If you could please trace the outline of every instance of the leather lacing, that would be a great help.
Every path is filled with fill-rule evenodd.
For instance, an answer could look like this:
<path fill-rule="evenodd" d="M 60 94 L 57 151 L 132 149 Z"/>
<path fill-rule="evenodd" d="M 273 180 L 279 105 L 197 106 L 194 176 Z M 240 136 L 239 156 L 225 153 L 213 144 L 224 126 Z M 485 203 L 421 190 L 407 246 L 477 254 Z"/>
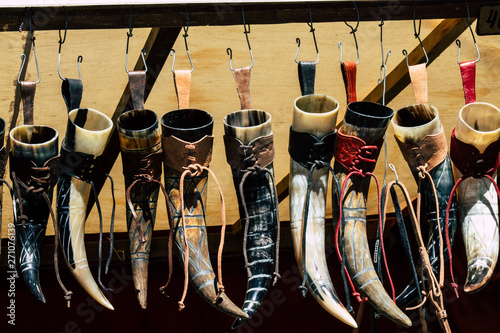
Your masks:
<path fill-rule="evenodd" d="M 241 199 L 246 221 L 244 228 L 243 245 L 243 252 L 245 264 L 249 277 L 251 273 L 249 269 L 249 264 L 247 252 L 247 240 L 249 225 L 249 215 L 244 194 L 244 184 L 248 176 L 255 173 L 264 172 L 268 174 L 273 185 L 273 196 L 274 206 L 277 207 L 278 203 L 277 192 L 274 175 L 270 169 L 261 166 L 257 164 L 257 159 L 252 152 L 254 147 L 251 145 L 243 145 L 243 144 L 238 147 L 244 151 L 244 163 L 247 168 L 240 170 L 243 174 L 239 184 L 239 192 Z M 277 239 L 275 247 L 276 251 L 275 270 L 273 274 L 274 277 L 273 282 L 273 286 L 276 284 L 277 280 L 281 278 L 279 271 L 279 255 L 280 233 L 280 227 L 279 210 L 276 208 L 277 230 Z"/>
<path fill-rule="evenodd" d="M 60 277 L 58 259 L 59 231 L 52 205 L 47 193 L 52 192 L 56 182 L 51 172 L 50 168 L 47 164 L 42 167 L 31 167 L 32 174 L 27 185 L 17 177 L 16 172 L 11 172 L 14 190 L 3 178 L 1 181 L 6 184 L 10 191 L 13 199 L 14 217 L 16 221 L 21 221 L 22 226 L 25 228 L 25 224 L 28 220 L 28 216 L 24 215 L 22 202 L 21 201 L 21 195 L 20 186 L 29 195 L 42 195 L 49 209 L 54 228 L 54 267 L 57 280 L 64 293 L 64 298 L 67 303 L 67 307 L 70 308 L 70 301 L 73 293 L 65 287 Z M 42 175 L 38 177 L 33 176 L 34 172 Z M 19 216 L 17 213 L 19 210 Z"/>
<path fill-rule="evenodd" d="M 185 308 L 184 301 L 187 293 L 189 278 L 188 266 L 189 258 L 189 247 L 187 237 L 184 214 L 184 181 L 185 177 L 195 177 L 199 176 L 206 170 L 213 178 L 219 192 L 221 201 L 221 238 L 219 246 L 217 258 L 218 276 L 218 289 L 217 294 L 213 301 L 214 304 L 218 303 L 225 290 L 222 280 L 222 256 L 226 226 L 225 205 L 221 187 L 215 174 L 206 166 L 197 163 L 196 158 L 190 154 L 187 159 L 192 163 L 188 166 L 183 168 L 184 170 L 180 177 L 179 183 L 180 205 L 184 245 L 184 273 L 185 277 L 184 282 L 183 293 L 181 299 L 178 303 L 180 312 Z M 170 273 L 166 284 L 160 288 L 160 293 L 165 294 L 165 289 L 168 285 L 171 279 L 173 265 L 172 264 L 172 242 L 174 226 L 172 221 L 169 236 L 169 267 Z M 195 144 L 187 144 L 184 149 L 192 150 L 196 149 Z"/>

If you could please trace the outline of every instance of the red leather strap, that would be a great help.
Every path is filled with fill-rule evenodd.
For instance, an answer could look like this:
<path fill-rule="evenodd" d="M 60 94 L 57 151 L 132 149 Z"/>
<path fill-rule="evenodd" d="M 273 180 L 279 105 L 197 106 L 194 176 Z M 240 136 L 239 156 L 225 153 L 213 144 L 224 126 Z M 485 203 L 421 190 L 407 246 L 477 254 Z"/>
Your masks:
<path fill-rule="evenodd" d="M 341 62 L 341 68 L 342 74 L 345 86 L 347 98 L 347 104 L 357 101 L 356 90 L 356 79 L 357 67 L 357 63 L 352 61 L 353 62 Z"/>
<path fill-rule="evenodd" d="M 426 63 L 420 64 L 409 66 L 409 73 L 414 93 L 416 101 L 416 103 L 422 104 L 424 103 L 428 103 L 427 75 L 426 66 Z"/>
<path fill-rule="evenodd" d="M 340 128 L 337 133 L 337 141 L 334 154 L 336 160 L 348 170 L 351 172 L 354 171 L 360 171 L 363 173 L 372 172 L 375 168 L 376 162 L 380 152 L 380 148 L 383 143 L 383 139 L 378 141 L 373 145 L 367 146 L 363 140 L 355 136 L 343 134 Z"/>
<path fill-rule="evenodd" d="M 465 104 L 476 102 L 475 81 L 476 66 L 476 62 L 474 59 L 473 61 L 463 62 L 459 63 L 462 77 L 463 85 L 465 100 Z"/>

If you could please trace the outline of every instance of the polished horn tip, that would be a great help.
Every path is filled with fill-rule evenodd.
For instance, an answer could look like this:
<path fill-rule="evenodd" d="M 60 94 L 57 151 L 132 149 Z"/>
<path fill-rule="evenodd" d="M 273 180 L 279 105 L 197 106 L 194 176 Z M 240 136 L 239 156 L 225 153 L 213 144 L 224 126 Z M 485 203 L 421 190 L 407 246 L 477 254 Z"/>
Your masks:
<path fill-rule="evenodd" d="M 480 291 L 488 282 L 491 277 L 493 272 L 491 268 L 482 264 L 481 265 L 477 264 L 473 264 L 469 266 L 466 281 L 464 287 L 464 293 L 474 293 Z"/>
<path fill-rule="evenodd" d="M 139 303 L 142 309 L 146 309 L 147 307 L 148 278 L 148 260 L 132 260 L 132 269 L 135 289 Z"/>
<path fill-rule="evenodd" d="M 412 326 L 412 322 L 409 318 L 409 317 L 402 313 L 402 316 L 397 316 L 399 317 L 394 318 L 394 321 L 399 325 L 407 328 Z"/>
<path fill-rule="evenodd" d="M 247 319 L 237 318 L 232 325 L 231 328 L 232 329 L 234 330 L 244 325 L 247 321 Z"/>
<path fill-rule="evenodd" d="M 36 269 L 27 269 L 22 272 L 23 278 L 28 288 L 31 293 L 35 298 L 43 303 L 46 303 L 46 301 L 40 286 L 38 270 Z"/>
<path fill-rule="evenodd" d="M 337 312 L 336 318 L 353 328 L 358 328 L 358 325 L 355 320 L 349 313 L 348 311 L 344 309 L 345 313 L 339 312 L 341 313 Z"/>

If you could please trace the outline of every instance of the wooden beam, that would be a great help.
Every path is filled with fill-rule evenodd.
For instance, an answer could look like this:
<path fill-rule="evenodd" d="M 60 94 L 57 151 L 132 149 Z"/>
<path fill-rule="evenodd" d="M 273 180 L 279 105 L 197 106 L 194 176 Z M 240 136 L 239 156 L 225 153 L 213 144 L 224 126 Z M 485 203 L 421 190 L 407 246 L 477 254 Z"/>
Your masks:
<path fill-rule="evenodd" d="M 134 28 L 147 27 L 178 27 L 186 24 L 186 16 L 184 6 L 176 3 L 129 5 L 83 6 L 65 6 L 63 2 L 57 7 L 33 7 L 33 17 L 36 30 L 55 30 L 64 28 L 67 16 L 68 22 L 68 29 L 114 29 L 129 28 L 130 8 L 132 7 L 132 23 Z M 246 1 L 244 6 L 246 23 L 253 24 L 301 23 L 309 22 L 308 2 L 262 2 Z M 190 26 L 223 25 L 237 25 L 242 24 L 241 4 L 211 1 L 210 3 L 188 3 L 186 7 L 189 13 Z M 356 1 L 362 21 L 380 21 L 380 11 L 382 8 L 384 20 L 408 20 L 413 19 L 414 11 L 414 2 L 410 0 L 398 1 Z M 357 14 L 351 1 L 310 1 L 313 19 L 314 22 L 332 22 L 353 21 L 357 20 Z M 416 14 L 418 19 L 438 19 L 467 17 L 465 4 L 463 0 L 438 1 L 432 0 L 418 0 Z M 14 31 L 19 29 L 22 20 L 27 21 L 24 8 L 29 4 L 23 3 L 23 8 L 0 8 L 0 19 L 3 31 Z M 469 5 L 471 16 L 476 18 L 480 5 L 495 4 L 496 0 L 469 0 Z M 25 27 L 29 26 L 26 21 Z"/>
<path fill-rule="evenodd" d="M 429 61 L 429 65 L 450 45 L 468 28 L 465 19 L 448 19 L 442 21 L 422 42 L 423 45 L 428 55 Z M 399 64 L 387 75 L 386 82 L 386 103 L 388 103 L 393 99 L 405 88 L 410 84 L 410 80 L 405 58 L 403 58 Z M 411 65 L 425 62 L 425 57 L 420 46 L 419 44 L 408 54 L 408 63 Z M 366 101 L 381 103 L 383 86 L 378 84 L 363 100 Z"/>
<path fill-rule="evenodd" d="M 145 58 L 148 69 L 147 73 L 144 100 L 146 101 L 169 55 L 169 51 L 173 46 L 182 27 L 175 27 L 173 28 L 153 28 L 150 33 L 145 43 L 144 48 L 146 52 Z M 103 154 L 106 157 L 96 171 L 97 178 L 95 182 L 96 189 L 100 192 L 106 180 L 105 175 L 110 172 L 120 152 L 118 134 L 116 127 L 116 122 L 118 118 L 123 112 L 133 109 L 129 86 L 127 84 L 112 117 L 114 127 Z M 143 62 L 141 57 L 139 57 L 133 70 L 142 70 L 144 67 Z M 87 210 L 87 214 L 89 214 L 94 204 L 93 196 L 91 196 Z"/>

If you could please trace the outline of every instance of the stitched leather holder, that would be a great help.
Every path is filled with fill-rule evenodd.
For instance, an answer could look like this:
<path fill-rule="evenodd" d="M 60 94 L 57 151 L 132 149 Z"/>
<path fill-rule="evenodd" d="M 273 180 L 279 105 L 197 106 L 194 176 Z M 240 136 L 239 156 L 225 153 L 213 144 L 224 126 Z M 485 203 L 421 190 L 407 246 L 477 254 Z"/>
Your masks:
<path fill-rule="evenodd" d="M 252 104 L 250 92 L 251 67 L 244 67 L 242 68 L 232 69 L 233 76 L 236 84 L 238 94 L 240 99 L 241 109 L 252 109 Z"/>
<path fill-rule="evenodd" d="M 3 178 L 5 171 L 7 159 L 7 152 L 6 147 L 1 147 L 0 150 L 0 178 Z"/>
<path fill-rule="evenodd" d="M 146 79 L 146 71 L 142 70 L 140 71 L 131 71 L 128 73 L 129 77 L 129 85 L 134 109 L 137 110 L 144 109 L 144 99 Z"/>
<path fill-rule="evenodd" d="M 409 73 L 412 86 L 416 101 L 416 103 L 420 104 L 424 104 L 428 102 L 427 74 L 426 68 L 426 63 L 409 66 Z"/>
<path fill-rule="evenodd" d="M 454 164 L 461 173 L 465 176 L 470 176 L 476 178 L 480 178 L 487 174 L 492 176 L 499 166 L 500 160 L 499 154 L 500 146 L 500 139 L 490 144 L 482 154 L 480 154 L 477 148 L 472 145 L 460 141 L 455 135 L 455 129 L 453 129 L 451 137 L 450 148 L 450 156 Z"/>
<path fill-rule="evenodd" d="M 184 141 L 174 136 L 164 137 L 162 139 L 162 143 L 163 147 L 169 147 L 164 152 L 164 161 L 166 166 L 181 173 L 192 164 L 199 164 L 208 167 L 211 161 L 213 143 L 214 135 L 207 135 L 198 141 L 193 143 Z"/>
<path fill-rule="evenodd" d="M 23 107 L 24 125 L 34 125 L 33 112 L 34 102 L 34 98 L 36 87 L 36 83 L 29 81 L 20 81 L 20 90 L 23 103 Z"/>
<path fill-rule="evenodd" d="M 288 151 L 292 159 L 308 170 L 317 161 L 321 161 L 329 164 L 334 155 L 336 136 L 336 131 L 328 134 L 319 139 L 315 136 L 309 133 L 300 132 L 294 131 L 290 126 L 289 143 Z"/>
<path fill-rule="evenodd" d="M 440 164 L 446 157 L 448 152 L 446 138 L 444 131 L 443 129 L 440 133 L 433 135 L 428 135 L 418 142 L 413 144 L 408 144 L 401 141 L 396 137 L 396 140 L 399 146 L 403 156 L 412 170 L 416 170 L 417 167 L 424 166 L 427 162 L 427 171 L 430 171 Z"/>
<path fill-rule="evenodd" d="M 379 155 L 381 147 L 383 143 L 383 137 L 372 146 L 366 146 L 366 143 L 361 139 L 357 137 L 343 134 L 340 128 L 337 133 L 337 139 L 334 154 L 335 160 L 350 171 L 357 171 L 362 170 L 364 173 L 371 172 L 375 169 L 377 159 Z"/>
<path fill-rule="evenodd" d="M 346 91 L 347 100 L 347 104 L 357 101 L 356 90 L 356 85 L 357 63 L 355 62 L 341 62 L 341 70 L 344 83 Z"/>
<path fill-rule="evenodd" d="M 161 167 L 163 158 L 163 149 L 158 149 L 160 150 L 140 158 L 138 158 L 138 154 L 127 151 L 121 151 L 123 167 L 123 173 L 126 179 L 134 179 L 141 178 L 137 176 L 146 175 L 152 176 L 151 177 L 156 180 L 160 180 L 162 171 Z"/>
<path fill-rule="evenodd" d="M 9 160 L 10 170 L 15 171 L 17 178 L 28 186 L 32 186 L 36 188 L 43 188 L 46 193 L 57 184 L 57 165 L 59 162 L 59 156 L 55 156 L 45 162 L 43 166 L 39 167 L 31 160 L 23 157 L 15 157 L 11 155 Z"/>
<path fill-rule="evenodd" d="M 476 68 L 476 62 L 474 59 L 473 61 L 463 62 L 460 63 L 460 68 L 463 84 L 465 103 L 466 105 L 470 103 L 476 102 L 475 80 Z"/>
<path fill-rule="evenodd" d="M 174 81 L 178 103 L 178 109 L 185 109 L 189 108 L 190 91 L 191 85 L 191 70 L 175 70 L 173 75 L 174 77 Z"/>
<path fill-rule="evenodd" d="M 266 167 L 273 162 L 274 156 L 274 149 L 273 134 L 269 134 L 271 135 L 259 137 L 251 141 L 248 145 L 251 149 L 244 148 L 245 146 L 239 139 L 233 136 L 224 135 L 224 139 L 226 155 L 226 159 L 231 168 L 234 176 L 238 175 L 240 171 L 257 165 L 263 168 Z M 249 158 L 252 154 L 254 158 Z"/>
<path fill-rule="evenodd" d="M 316 62 L 311 62 L 299 61 L 298 66 L 298 70 L 299 82 L 302 96 L 307 95 L 314 94 L 314 90 L 316 70 Z"/>
<path fill-rule="evenodd" d="M 68 113 L 72 110 L 79 108 L 81 103 L 83 87 L 82 81 L 79 79 L 71 79 L 65 78 L 62 83 L 61 89 L 63 98 L 67 106 Z"/>
<path fill-rule="evenodd" d="M 58 172 L 67 174 L 73 177 L 76 177 L 83 181 L 89 182 L 93 181 L 96 168 L 103 155 L 96 158 L 94 155 L 88 154 L 82 152 L 78 152 L 68 149 L 64 143 L 61 147 L 61 152 L 60 163 L 58 163 Z"/>

